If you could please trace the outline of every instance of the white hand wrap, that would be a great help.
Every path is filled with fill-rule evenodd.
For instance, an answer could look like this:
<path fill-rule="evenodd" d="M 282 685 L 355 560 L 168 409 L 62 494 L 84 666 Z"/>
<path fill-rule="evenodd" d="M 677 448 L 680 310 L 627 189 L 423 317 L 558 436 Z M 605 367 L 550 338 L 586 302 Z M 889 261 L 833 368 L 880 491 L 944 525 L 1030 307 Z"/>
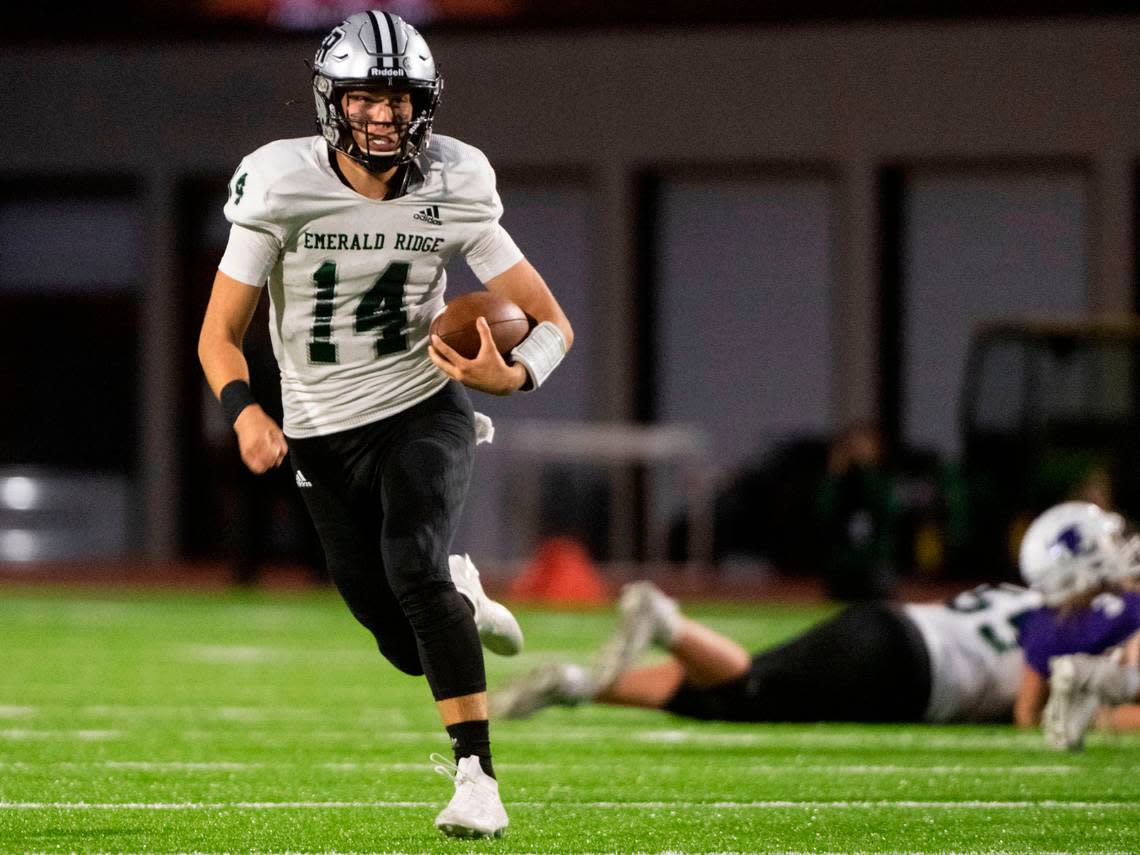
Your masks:
<path fill-rule="evenodd" d="M 567 351 L 567 342 L 560 328 L 550 321 L 543 321 L 536 326 L 524 340 L 511 351 L 512 358 L 524 366 L 531 380 L 531 388 L 538 389 L 561 362 Z"/>

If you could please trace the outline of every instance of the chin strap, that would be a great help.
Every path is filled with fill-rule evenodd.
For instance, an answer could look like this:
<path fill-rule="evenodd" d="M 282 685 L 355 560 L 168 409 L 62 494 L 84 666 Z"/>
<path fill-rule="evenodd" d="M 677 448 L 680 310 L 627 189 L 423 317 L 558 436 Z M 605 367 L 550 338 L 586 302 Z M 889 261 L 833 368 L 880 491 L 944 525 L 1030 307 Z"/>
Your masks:
<path fill-rule="evenodd" d="M 354 140 L 344 153 L 371 172 L 377 173 L 386 171 L 396 165 L 398 155 L 394 154 L 381 158 L 368 156 L 361 150 Z"/>
<path fill-rule="evenodd" d="M 353 145 L 352 150 L 347 151 L 329 144 L 329 154 L 331 166 L 344 185 L 351 187 L 347 179 L 342 173 L 340 168 L 336 163 L 335 153 L 340 152 L 363 166 L 371 172 L 381 172 L 390 167 L 378 168 L 370 164 L 368 160 L 359 154 L 359 148 Z M 407 191 L 411 176 L 410 162 L 401 165 L 389 183 L 389 191 L 386 199 L 392 199 L 404 195 Z"/>

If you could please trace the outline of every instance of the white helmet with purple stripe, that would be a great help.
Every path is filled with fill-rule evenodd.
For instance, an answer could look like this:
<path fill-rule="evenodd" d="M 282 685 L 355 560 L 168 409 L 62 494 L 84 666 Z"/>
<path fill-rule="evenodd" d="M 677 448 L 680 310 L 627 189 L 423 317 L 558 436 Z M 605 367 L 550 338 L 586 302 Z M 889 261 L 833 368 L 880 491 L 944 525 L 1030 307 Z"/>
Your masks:
<path fill-rule="evenodd" d="M 1020 568 L 1022 576 L 1028 586 L 1041 592 L 1047 605 L 1056 606 L 1073 597 L 1093 591 L 1105 585 L 1135 578 L 1140 570 L 1140 540 L 1125 535 L 1125 521 L 1119 514 L 1107 511 L 1092 503 L 1071 501 L 1052 507 L 1035 519 L 1026 532 L 1020 548 Z"/>

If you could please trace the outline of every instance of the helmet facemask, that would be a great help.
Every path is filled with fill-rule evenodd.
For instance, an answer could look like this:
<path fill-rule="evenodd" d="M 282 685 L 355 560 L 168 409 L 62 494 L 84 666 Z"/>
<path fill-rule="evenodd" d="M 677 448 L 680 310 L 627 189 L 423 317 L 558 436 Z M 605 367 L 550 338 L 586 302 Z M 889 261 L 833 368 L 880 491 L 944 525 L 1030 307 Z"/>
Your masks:
<path fill-rule="evenodd" d="M 1113 536 L 1117 557 L 1115 578 L 1120 581 L 1130 583 L 1140 582 L 1140 534 L 1124 519 L 1120 517 L 1120 528 Z"/>
<path fill-rule="evenodd" d="M 429 140 L 435 107 L 438 102 L 438 87 L 378 85 L 375 81 L 352 83 L 333 82 L 317 72 L 313 83 L 317 104 L 318 123 L 326 140 L 333 147 L 374 173 L 382 173 L 413 160 Z M 411 101 L 410 116 L 401 116 L 394 107 L 391 122 L 369 120 L 364 116 L 345 115 L 344 100 L 347 93 L 360 90 L 409 93 Z M 383 153 L 374 153 L 371 136 L 388 136 L 387 126 L 396 130 L 396 147 Z M 364 146 L 357 139 L 362 133 Z"/>

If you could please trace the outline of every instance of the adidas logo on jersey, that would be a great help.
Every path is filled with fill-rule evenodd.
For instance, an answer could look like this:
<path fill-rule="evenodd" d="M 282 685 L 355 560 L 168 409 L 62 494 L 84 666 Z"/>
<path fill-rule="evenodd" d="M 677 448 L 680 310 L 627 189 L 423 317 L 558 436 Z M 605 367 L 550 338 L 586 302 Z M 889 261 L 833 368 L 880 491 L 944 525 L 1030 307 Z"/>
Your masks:
<path fill-rule="evenodd" d="M 295 478 L 297 487 L 302 488 L 310 488 L 313 486 L 311 481 L 310 481 L 303 475 L 302 471 L 298 470 Z"/>
<path fill-rule="evenodd" d="M 439 217 L 439 211 L 438 206 L 433 205 L 413 214 L 413 219 L 428 223 L 434 225 L 443 225 L 442 221 Z"/>

